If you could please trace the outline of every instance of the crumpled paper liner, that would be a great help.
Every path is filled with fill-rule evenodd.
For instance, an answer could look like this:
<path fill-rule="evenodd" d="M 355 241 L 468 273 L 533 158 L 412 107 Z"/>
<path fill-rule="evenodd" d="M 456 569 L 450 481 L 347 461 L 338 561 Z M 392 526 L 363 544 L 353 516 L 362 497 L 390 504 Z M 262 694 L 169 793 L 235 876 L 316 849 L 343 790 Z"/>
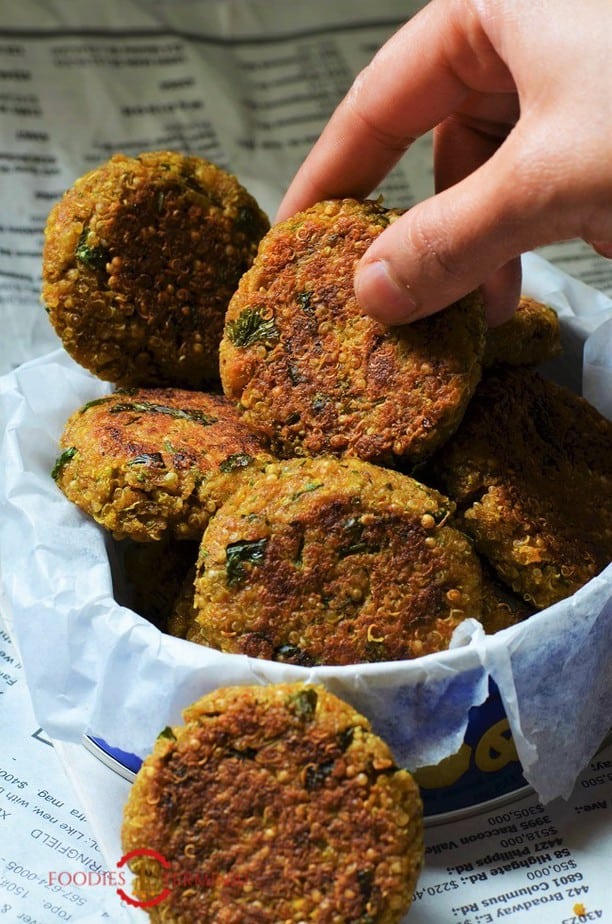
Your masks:
<path fill-rule="evenodd" d="M 107 535 L 63 496 L 49 475 L 58 453 L 58 440 L 68 415 L 85 402 L 110 391 L 110 387 L 87 374 L 61 349 L 25 364 L 0 380 L 0 420 L 4 434 L 0 448 L 0 573 L 10 608 L 8 616 L 22 657 L 37 719 L 51 737 L 76 742 L 87 734 L 103 738 L 122 750 L 145 756 L 163 726 L 179 723 L 182 708 L 219 685 L 305 680 L 322 683 L 369 717 L 375 730 L 388 741 L 399 763 L 412 769 L 434 764 L 458 750 L 464 738 L 470 708 L 487 699 L 489 675 L 498 685 L 526 777 L 543 801 L 569 796 L 577 776 L 599 746 L 612 723 L 612 565 L 572 597 L 518 625 L 488 638 L 475 620 L 468 620 L 456 631 L 451 650 L 410 661 L 340 667 L 302 668 L 213 651 L 166 635 L 114 600 Z M 589 400 L 609 415 L 612 369 L 612 302 L 531 254 L 524 257 L 525 292 L 556 307 L 562 320 L 565 355 L 544 370 L 571 387 L 580 386 L 584 343 L 584 377 Z"/>

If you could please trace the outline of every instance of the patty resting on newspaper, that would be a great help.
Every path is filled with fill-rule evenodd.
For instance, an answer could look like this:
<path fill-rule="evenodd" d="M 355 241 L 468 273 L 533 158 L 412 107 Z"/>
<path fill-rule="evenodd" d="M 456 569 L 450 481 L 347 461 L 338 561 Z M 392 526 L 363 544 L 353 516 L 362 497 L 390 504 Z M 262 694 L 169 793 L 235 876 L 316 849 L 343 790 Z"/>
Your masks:
<path fill-rule="evenodd" d="M 372 732 L 368 720 L 321 686 L 281 685 L 225 687 L 207 695 L 184 711 L 184 725 L 165 729 L 145 761 L 130 792 L 124 814 L 122 843 L 125 853 L 141 849 L 159 851 L 168 867 L 147 855 L 129 862 L 135 878 L 134 892 L 143 902 L 162 893 L 170 882 L 165 899 L 148 909 L 151 921 L 167 924 L 266 924 L 316 922 L 320 924 L 397 924 L 409 907 L 423 860 L 422 806 L 417 786 L 408 772 L 396 766 L 387 744 Z"/>

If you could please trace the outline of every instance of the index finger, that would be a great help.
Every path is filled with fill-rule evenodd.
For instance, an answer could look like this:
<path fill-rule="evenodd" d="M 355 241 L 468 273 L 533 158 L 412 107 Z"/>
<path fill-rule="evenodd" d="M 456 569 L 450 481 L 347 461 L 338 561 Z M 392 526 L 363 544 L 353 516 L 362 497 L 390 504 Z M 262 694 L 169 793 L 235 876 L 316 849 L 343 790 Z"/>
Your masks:
<path fill-rule="evenodd" d="M 451 0 L 433 0 L 388 40 L 356 79 L 347 95 L 341 102 L 294 178 L 279 208 L 277 221 L 322 199 L 347 196 L 362 197 L 371 192 L 399 160 L 415 139 L 437 125 L 453 112 L 471 91 L 508 92 L 513 86 L 511 77 L 490 43 L 480 22 L 469 5 Z"/>

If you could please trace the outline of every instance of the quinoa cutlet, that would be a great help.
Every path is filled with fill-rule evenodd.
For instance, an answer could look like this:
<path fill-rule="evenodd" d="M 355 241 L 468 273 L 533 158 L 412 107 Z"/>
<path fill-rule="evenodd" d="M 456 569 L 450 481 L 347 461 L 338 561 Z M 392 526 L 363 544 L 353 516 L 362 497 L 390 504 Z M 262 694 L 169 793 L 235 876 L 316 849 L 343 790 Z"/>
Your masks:
<path fill-rule="evenodd" d="M 210 693 L 184 711 L 184 725 L 165 729 L 143 764 L 128 796 L 122 829 L 122 850 L 159 850 L 169 865 L 165 871 L 158 861 L 142 855 L 129 862 L 136 877 L 132 892 L 142 900 L 153 898 L 171 884 L 166 899 L 147 909 L 152 921 L 179 924 L 279 924 L 356 924 L 397 924 L 410 905 L 423 859 L 422 807 L 417 785 L 407 771 L 397 768 L 387 744 L 372 732 L 368 720 L 321 686 L 280 684 L 265 686 L 230 687 Z"/>
<path fill-rule="evenodd" d="M 458 433 L 440 452 L 431 465 L 441 487 L 455 500 L 462 515 L 462 528 L 473 537 L 476 549 L 488 559 L 504 582 L 539 609 L 573 594 L 612 560 L 612 424 L 583 399 L 568 390 L 539 376 L 533 370 L 508 368 L 487 376 L 478 388 Z"/>
<path fill-rule="evenodd" d="M 553 308 L 523 294 L 520 299 L 516 311 L 508 321 L 487 331 L 483 364 L 485 369 L 502 364 L 513 365 L 536 365 L 555 357 L 561 353 L 560 328 L 558 316 Z"/>
<path fill-rule="evenodd" d="M 404 475 L 354 458 L 316 457 L 272 463 L 229 498 L 211 521 L 201 541 L 195 586 L 196 622 L 186 637 L 225 651 L 299 664 L 344 664 L 411 658 L 447 648 L 453 631 L 466 616 L 481 616 L 481 567 L 467 537 L 447 523 L 453 505 L 445 497 Z"/>
<path fill-rule="evenodd" d="M 221 379 L 226 395 L 240 404 L 246 421 L 270 438 L 278 456 L 348 454 L 390 466 L 398 460 L 420 461 L 448 438 L 458 425 L 481 374 L 485 332 L 484 308 L 476 292 L 444 311 L 412 324 L 389 328 L 364 314 L 353 292 L 354 267 L 371 242 L 401 214 L 371 200 L 325 200 L 273 227 L 263 239 L 252 267 L 243 277 L 229 305 L 220 352 Z"/>
<path fill-rule="evenodd" d="M 218 351 L 226 308 L 242 274 L 250 265 L 269 222 L 251 195 L 228 172 L 200 158 L 165 151 L 144 153 L 134 158 L 119 154 L 77 180 L 49 213 L 45 231 L 42 298 L 54 328 L 73 359 L 102 379 L 121 385 L 162 385 L 204 388 L 207 381 L 219 380 Z"/>
<path fill-rule="evenodd" d="M 183 539 L 199 539 L 210 517 L 250 470 L 272 459 L 258 437 L 243 424 L 233 406 L 221 396 L 174 389 L 130 389 L 91 401 L 78 410 L 69 418 L 60 441 L 61 451 L 53 472 L 56 482 L 66 496 L 119 539 L 128 537 L 137 541 L 152 541 L 167 536 Z"/>

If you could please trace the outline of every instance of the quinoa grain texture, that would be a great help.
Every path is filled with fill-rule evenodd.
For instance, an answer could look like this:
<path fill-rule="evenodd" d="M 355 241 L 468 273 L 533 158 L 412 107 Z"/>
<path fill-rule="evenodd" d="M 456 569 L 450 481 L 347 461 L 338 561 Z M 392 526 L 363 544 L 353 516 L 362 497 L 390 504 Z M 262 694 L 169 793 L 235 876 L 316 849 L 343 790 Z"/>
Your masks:
<path fill-rule="evenodd" d="M 140 769 L 125 808 L 122 836 L 124 852 L 144 848 L 159 851 L 170 865 L 166 871 L 156 859 L 140 856 L 129 863 L 136 876 L 133 891 L 142 901 L 159 895 L 168 883 L 174 883 L 164 901 L 148 910 L 152 922 L 175 924 L 353 924 L 397 924 L 409 906 L 423 860 L 422 809 L 418 788 L 408 772 L 397 767 L 387 745 L 372 732 L 367 719 L 321 686 L 280 684 L 265 686 L 228 687 L 207 695 L 184 711 L 184 725 L 165 730 Z"/>
<path fill-rule="evenodd" d="M 353 292 L 354 267 L 369 245 L 401 213 L 384 208 L 376 202 L 347 199 L 321 202 L 273 227 L 263 239 L 252 267 L 242 278 L 228 308 L 220 353 L 221 379 L 226 396 L 240 403 L 245 421 L 265 434 L 281 457 L 324 454 L 351 455 L 389 466 L 401 460 L 416 463 L 427 457 L 455 431 L 480 377 L 485 334 L 484 309 L 479 294 L 473 293 L 446 310 L 412 324 L 389 328 L 364 314 Z"/>
<path fill-rule="evenodd" d="M 122 386 L 163 385 L 202 388 L 219 379 L 218 352 L 226 308 L 242 274 L 249 267 L 269 223 L 252 196 L 228 172 L 200 158 L 164 151 L 130 157 L 120 154 L 78 179 L 49 213 L 45 231 L 42 298 L 52 324 L 72 358 L 100 378 Z"/>
<path fill-rule="evenodd" d="M 271 463 L 241 486 L 216 514 L 203 535 L 198 559 L 194 601 L 197 615 L 187 638 L 227 651 L 298 664 L 346 664 L 411 658 L 447 648 L 454 628 L 467 616 L 481 616 L 481 567 L 468 538 L 450 523 L 453 506 L 445 497 L 404 475 L 360 460 L 318 457 Z"/>
<path fill-rule="evenodd" d="M 60 442 L 61 452 L 53 472 L 57 484 L 66 496 L 118 539 L 129 538 L 139 542 L 155 541 L 170 536 L 180 539 L 199 540 L 209 519 L 250 470 L 273 459 L 261 440 L 243 423 L 232 404 L 222 396 L 177 389 L 143 389 L 122 390 L 88 403 L 74 413 L 67 422 Z"/>
<path fill-rule="evenodd" d="M 491 563 L 501 580 L 539 610 L 571 595 L 601 571 L 612 560 L 612 424 L 581 397 L 527 369 L 507 368 L 490 373 L 478 388 L 459 431 L 431 463 L 439 483 L 461 510 L 461 527 L 472 536 L 477 550 Z"/>

